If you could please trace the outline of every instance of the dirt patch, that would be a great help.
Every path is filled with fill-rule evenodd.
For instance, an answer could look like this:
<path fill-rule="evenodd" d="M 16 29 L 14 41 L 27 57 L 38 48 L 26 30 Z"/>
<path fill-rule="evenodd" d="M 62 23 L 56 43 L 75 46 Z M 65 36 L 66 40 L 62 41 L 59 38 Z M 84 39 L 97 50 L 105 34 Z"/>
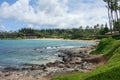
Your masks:
<path fill-rule="evenodd" d="M 99 55 L 92 55 L 91 57 L 83 59 L 85 61 L 93 63 L 94 65 L 94 66 L 98 67 L 96 66 L 100 66 L 106 63 L 108 58 L 106 55 L 101 54 Z"/>

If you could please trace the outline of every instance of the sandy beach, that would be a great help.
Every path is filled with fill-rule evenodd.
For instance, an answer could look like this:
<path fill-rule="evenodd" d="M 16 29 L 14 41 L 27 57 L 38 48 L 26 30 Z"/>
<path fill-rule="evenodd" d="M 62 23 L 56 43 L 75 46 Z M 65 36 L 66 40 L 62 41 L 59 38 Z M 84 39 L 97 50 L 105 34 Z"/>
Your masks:
<path fill-rule="evenodd" d="M 83 40 L 73 39 L 75 40 L 69 39 L 57 38 L 38 38 L 36 39 L 22 39 L 25 40 L 60 40 L 71 41 L 84 42 L 100 42 L 100 40 L 95 39 L 97 40 Z"/>

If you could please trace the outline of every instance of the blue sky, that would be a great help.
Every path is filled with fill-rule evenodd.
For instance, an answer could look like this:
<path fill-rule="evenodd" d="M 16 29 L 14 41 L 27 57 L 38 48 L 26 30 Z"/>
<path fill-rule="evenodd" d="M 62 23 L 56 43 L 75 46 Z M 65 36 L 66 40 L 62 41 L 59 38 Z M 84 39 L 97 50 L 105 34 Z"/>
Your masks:
<path fill-rule="evenodd" d="M 57 28 L 77 28 L 82 25 L 83 27 L 88 26 L 86 25 L 92 26 L 96 24 L 104 24 L 108 21 L 107 18 L 107 11 L 105 7 L 105 2 L 104 4 L 103 0 L 0 0 L 0 31 L 7 31 L 14 30 L 12 31 L 18 30 L 21 28 L 28 27 L 36 29 Z"/>
<path fill-rule="evenodd" d="M 0 0 L 0 4 L 1 4 L 6 1 L 7 2 L 10 4 L 12 4 L 16 2 L 18 0 Z"/>

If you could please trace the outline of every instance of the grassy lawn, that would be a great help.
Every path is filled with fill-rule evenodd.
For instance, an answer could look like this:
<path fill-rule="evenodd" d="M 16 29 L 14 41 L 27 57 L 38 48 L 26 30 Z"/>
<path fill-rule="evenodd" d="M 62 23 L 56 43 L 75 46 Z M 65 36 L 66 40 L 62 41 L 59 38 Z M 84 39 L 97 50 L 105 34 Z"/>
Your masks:
<path fill-rule="evenodd" d="M 98 46 L 96 50 L 91 52 L 91 54 L 104 54 L 108 56 L 109 58 L 106 64 L 102 66 L 97 67 L 96 69 L 90 72 L 86 73 L 79 72 L 77 73 L 67 75 L 63 75 L 53 78 L 53 80 L 120 80 L 120 40 L 115 40 L 111 38 L 107 38 L 109 39 L 103 39 Z"/>

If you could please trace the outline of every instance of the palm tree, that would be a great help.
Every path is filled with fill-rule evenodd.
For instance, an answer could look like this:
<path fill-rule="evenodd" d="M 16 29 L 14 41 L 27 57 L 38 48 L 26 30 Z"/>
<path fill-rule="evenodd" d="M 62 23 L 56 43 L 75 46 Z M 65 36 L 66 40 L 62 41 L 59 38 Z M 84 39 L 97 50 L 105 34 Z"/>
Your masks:
<path fill-rule="evenodd" d="M 111 33 L 112 35 L 112 30 L 114 29 L 111 29 L 115 27 L 115 23 L 118 22 L 120 13 L 120 8 L 118 4 L 118 3 L 120 0 L 105 0 L 103 1 L 107 3 L 107 6 L 106 6 L 108 10 L 108 14 L 109 22 Z M 118 12 L 119 10 L 119 14 Z M 118 25 L 117 27 L 119 27 Z M 120 29 L 119 28 L 119 30 L 120 30 Z"/>
<path fill-rule="evenodd" d="M 107 5 L 106 6 L 108 10 L 108 12 L 109 24 L 111 33 L 112 35 L 112 27 L 113 15 L 112 17 L 113 13 L 113 12 L 110 7 L 111 7 L 111 0 L 105 0 L 103 1 L 107 3 Z"/>
<path fill-rule="evenodd" d="M 118 13 L 119 8 L 118 4 L 118 0 L 115 0 L 114 9 L 116 14 L 117 22 L 119 18 Z"/>
<path fill-rule="evenodd" d="M 115 22 L 116 23 L 118 23 L 116 24 L 118 25 L 114 24 L 114 27 L 117 27 L 120 34 L 120 22 L 119 17 L 120 13 L 118 13 L 119 11 L 119 4 L 118 3 L 120 0 L 114 0 L 114 2 L 113 9 L 116 15 Z M 116 25 L 116 26 L 115 26 L 115 25 Z"/>

